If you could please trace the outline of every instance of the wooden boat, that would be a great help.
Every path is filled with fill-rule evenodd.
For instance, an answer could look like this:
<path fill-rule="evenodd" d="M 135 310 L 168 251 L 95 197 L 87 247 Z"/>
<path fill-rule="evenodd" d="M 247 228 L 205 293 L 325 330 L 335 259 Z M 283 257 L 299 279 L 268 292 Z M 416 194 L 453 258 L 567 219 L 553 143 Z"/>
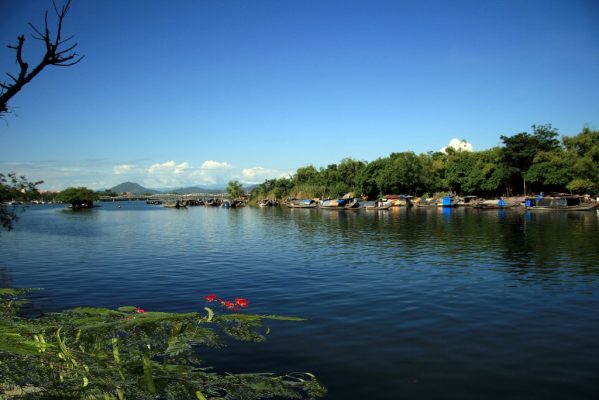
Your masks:
<path fill-rule="evenodd" d="M 478 201 L 470 206 L 477 209 L 503 209 L 508 208 L 519 207 L 521 204 L 514 202 L 506 202 L 502 199 L 498 199 L 494 200 L 490 200 Z"/>
<path fill-rule="evenodd" d="M 413 202 L 413 204 L 417 207 L 436 207 L 436 200 L 433 198 L 420 198 Z"/>
<path fill-rule="evenodd" d="M 470 206 L 474 207 L 479 203 L 483 201 L 483 200 L 478 198 L 477 196 L 472 195 L 468 195 L 463 197 L 462 197 L 458 200 L 457 205 L 458 206 Z"/>
<path fill-rule="evenodd" d="M 201 200 L 191 199 L 189 199 L 185 201 L 185 205 L 188 206 L 200 206 L 204 205 L 204 202 Z"/>
<path fill-rule="evenodd" d="M 390 204 L 386 205 L 380 206 L 366 206 L 365 209 L 368 210 L 388 210 L 393 206 Z"/>
<path fill-rule="evenodd" d="M 357 210 L 361 208 L 358 199 L 333 199 L 329 200 L 323 200 L 319 206 L 321 209 L 334 210 Z"/>
<path fill-rule="evenodd" d="M 220 199 L 209 199 L 205 201 L 204 202 L 204 206 L 211 207 L 219 207 L 221 204 L 222 203 Z"/>
<path fill-rule="evenodd" d="M 540 210 L 563 211 L 587 211 L 595 209 L 599 205 L 598 201 L 594 201 L 578 195 L 561 195 L 543 196 L 541 195 L 537 197 L 529 197 L 525 199 L 525 204 L 526 210 Z"/>
<path fill-rule="evenodd" d="M 316 208 L 318 207 L 318 203 L 311 199 L 297 200 L 299 199 L 292 199 L 291 201 L 287 203 L 287 207 L 292 208 Z"/>
<path fill-rule="evenodd" d="M 448 196 L 450 195 L 443 197 L 437 204 L 438 207 L 446 207 L 444 208 L 451 207 L 456 207 L 458 203 L 458 200 L 453 196 Z"/>
<path fill-rule="evenodd" d="M 265 199 L 258 201 L 257 204 L 259 207 L 267 207 L 278 206 L 279 204 L 280 203 L 276 200 L 268 199 Z"/>
<path fill-rule="evenodd" d="M 241 200 L 237 199 L 233 200 L 226 200 L 222 202 L 222 207 L 227 208 L 238 208 L 245 207 L 245 203 Z"/>
<path fill-rule="evenodd" d="M 365 209 L 370 210 L 389 210 L 393 205 L 392 201 L 387 201 L 387 199 L 380 199 L 376 201 L 375 201 L 374 205 L 370 205 L 365 207 Z"/>
<path fill-rule="evenodd" d="M 163 207 L 170 208 L 178 208 L 176 209 L 182 208 L 186 208 L 187 206 L 183 203 L 178 200 L 174 202 L 165 202 L 163 203 Z"/>
<path fill-rule="evenodd" d="M 410 200 L 414 197 L 407 195 L 387 195 L 381 200 L 385 202 L 390 202 L 392 207 L 409 207 L 413 206 L 412 200 Z"/>
<path fill-rule="evenodd" d="M 356 211 L 362 209 L 362 208 L 358 200 L 356 199 L 352 199 L 352 201 L 344 206 L 343 209 L 345 210 L 349 210 Z"/>

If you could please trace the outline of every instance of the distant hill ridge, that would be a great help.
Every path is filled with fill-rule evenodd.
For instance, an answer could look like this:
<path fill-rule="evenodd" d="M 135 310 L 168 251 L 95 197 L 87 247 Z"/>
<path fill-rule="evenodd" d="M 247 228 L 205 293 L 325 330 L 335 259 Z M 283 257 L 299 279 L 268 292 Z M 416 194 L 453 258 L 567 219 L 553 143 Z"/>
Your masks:
<path fill-rule="evenodd" d="M 187 187 L 174 189 L 162 190 L 158 190 L 146 188 L 136 183 L 132 182 L 124 182 L 109 189 L 116 193 L 122 193 L 126 192 L 131 193 L 138 195 L 149 194 L 172 193 L 184 194 L 201 193 L 206 193 L 215 194 L 222 193 L 226 190 L 222 189 L 208 189 L 200 187 Z"/>
<path fill-rule="evenodd" d="M 110 190 L 116 193 L 122 193 L 126 192 L 140 195 L 145 194 L 156 194 L 161 192 L 155 190 L 146 188 L 136 183 L 130 182 L 125 182 L 111 188 Z"/>
<path fill-rule="evenodd" d="M 163 190 L 163 193 L 171 193 L 186 194 L 201 193 L 216 194 L 220 194 L 226 192 L 226 190 L 217 188 L 215 189 L 211 189 L 199 187 L 186 187 L 182 188 L 178 188 L 170 190 Z"/>

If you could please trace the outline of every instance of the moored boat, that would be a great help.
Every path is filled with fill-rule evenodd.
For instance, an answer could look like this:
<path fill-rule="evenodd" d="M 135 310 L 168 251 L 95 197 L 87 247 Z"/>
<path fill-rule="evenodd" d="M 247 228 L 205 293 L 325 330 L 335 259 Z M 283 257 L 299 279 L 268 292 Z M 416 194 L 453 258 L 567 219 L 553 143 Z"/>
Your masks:
<path fill-rule="evenodd" d="M 238 208 L 245 207 L 245 203 L 242 200 L 236 199 L 232 200 L 224 200 L 222 203 L 222 207 L 227 208 Z"/>
<path fill-rule="evenodd" d="M 260 207 L 267 207 L 278 206 L 279 204 L 280 203 L 276 200 L 270 199 L 265 199 L 258 201 L 257 204 Z"/>
<path fill-rule="evenodd" d="M 521 205 L 516 202 L 507 202 L 501 198 L 500 199 L 488 200 L 479 201 L 472 205 L 473 208 L 480 209 L 502 209 L 509 208 L 518 207 Z"/>
<path fill-rule="evenodd" d="M 373 205 L 369 205 L 365 207 L 365 209 L 370 210 L 388 210 L 393 206 L 392 202 L 388 201 L 385 199 L 380 199 L 376 201 L 375 201 Z"/>
<path fill-rule="evenodd" d="M 452 207 L 456 207 L 458 204 L 458 200 L 453 196 L 448 195 L 441 198 L 439 202 L 437 202 L 437 206 L 440 207 L 446 207 L 444 208 Z"/>
<path fill-rule="evenodd" d="M 368 210 L 388 210 L 393 206 L 389 204 L 390 205 L 380 206 L 366 206 L 365 209 Z"/>
<path fill-rule="evenodd" d="M 333 210 L 356 210 L 361 208 L 358 199 L 347 199 L 341 198 L 339 199 L 330 199 L 324 200 L 320 203 L 319 207 L 322 209 Z"/>
<path fill-rule="evenodd" d="M 435 207 L 436 205 L 436 199 L 432 197 L 421 197 L 416 199 L 413 203 L 416 207 Z"/>
<path fill-rule="evenodd" d="M 414 197 L 407 195 L 387 195 L 381 200 L 391 203 L 392 208 L 393 207 L 409 207 L 413 206 L 412 200 L 410 200 Z"/>
<path fill-rule="evenodd" d="M 211 207 L 219 207 L 222 203 L 223 202 L 219 199 L 209 199 L 204 201 L 204 206 Z"/>
<path fill-rule="evenodd" d="M 315 201 L 311 199 L 306 199 L 300 200 L 296 199 L 292 199 L 287 203 L 287 207 L 292 208 L 317 208 L 319 204 Z"/>
<path fill-rule="evenodd" d="M 193 199 L 189 199 L 185 201 L 185 205 L 190 206 L 200 206 L 204 205 L 204 202 L 201 200 Z"/>
<path fill-rule="evenodd" d="M 540 195 L 537 197 L 529 197 L 525 199 L 525 204 L 526 210 L 541 210 L 564 211 L 586 211 L 595 209 L 599 204 L 597 201 L 591 200 L 579 195 L 556 195 L 546 196 Z"/>
<path fill-rule="evenodd" d="M 173 202 L 165 202 L 163 203 L 163 207 L 170 208 L 177 208 L 177 209 L 181 208 L 185 208 L 187 207 L 184 203 L 179 201 L 180 200 L 177 200 Z"/>
<path fill-rule="evenodd" d="M 483 200 L 474 195 L 468 195 L 462 197 L 458 199 L 457 204 L 457 206 L 475 206 L 479 203 L 483 201 Z"/>

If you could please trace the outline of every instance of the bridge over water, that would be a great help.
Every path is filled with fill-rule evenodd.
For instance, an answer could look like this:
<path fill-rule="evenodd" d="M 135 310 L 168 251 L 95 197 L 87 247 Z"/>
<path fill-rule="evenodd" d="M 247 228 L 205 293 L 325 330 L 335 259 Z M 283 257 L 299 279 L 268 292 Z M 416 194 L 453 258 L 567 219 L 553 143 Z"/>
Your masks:
<path fill-rule="evenodd" d="M 217 194 L 211 193 L 194 193 L 192 194 L 164 194 L 142 195 L 137 195 L 133 194 L 113 196 L 100 196 L 99 200 L 103 202 L 118 201 L 161 201 L 163 202 L 181 200 L 179 201 L 188 200 L 224 199 L 230 197 L 227 193 L 221 193 Z"/>

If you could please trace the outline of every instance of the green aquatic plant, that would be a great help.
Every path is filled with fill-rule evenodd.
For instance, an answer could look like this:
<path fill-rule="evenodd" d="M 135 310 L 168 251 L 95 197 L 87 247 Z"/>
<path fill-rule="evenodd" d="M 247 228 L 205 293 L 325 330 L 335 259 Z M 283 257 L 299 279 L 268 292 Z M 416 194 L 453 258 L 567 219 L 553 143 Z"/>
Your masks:
<path fill-rule="evenodd" d="M 0 289 L 0 399 L 163 399 L 254 399 L 277 398 L 310 399 L 322 396 L 326 391 L 313 374 L 307 373 L 295 373 L 280 375 L 263 373 L 245 374 L 217 373 L 200 359 L 202 347 L 219 348 L 226 345 L 227 338 L 245 341 L 262 342 L 269 331 L 263 324 L 268 320 L 298 321 L 302 319 L 289 317 L 243 314 L 235 312 L 250 305 L 245 299 L 237 299 L 233 302 L 218 301 L 227 311 L 221 314 L 208 307 L 201 313 L 171 313 L 145 310 L 130 305 L 113 310 L 104 308 L 80 307 L 57 313 L 45 314 L 36 318 L 23 317 L 20 313 L 26 291 L 21 289 Z"/>

